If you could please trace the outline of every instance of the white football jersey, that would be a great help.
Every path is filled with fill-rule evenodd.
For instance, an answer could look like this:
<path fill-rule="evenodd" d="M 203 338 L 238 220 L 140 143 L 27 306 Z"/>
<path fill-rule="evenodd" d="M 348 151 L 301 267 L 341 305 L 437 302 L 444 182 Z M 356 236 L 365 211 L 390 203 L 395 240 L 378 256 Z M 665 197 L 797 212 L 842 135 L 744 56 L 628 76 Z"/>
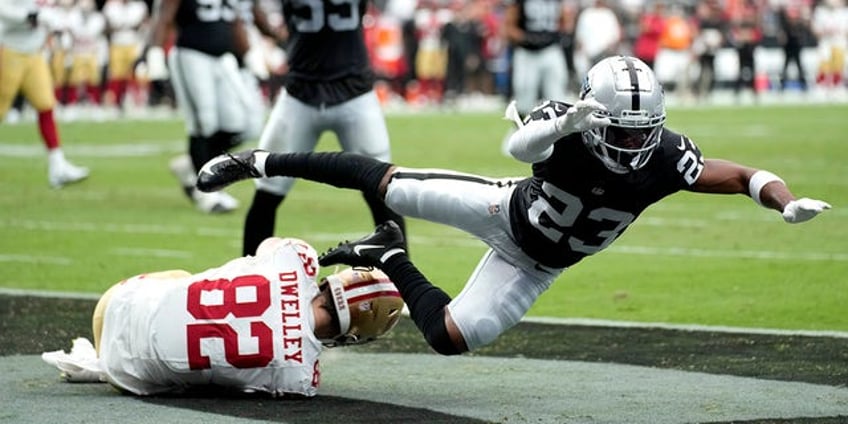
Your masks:
<path fill-rule="evenodd" d="M 27 20 L 28 13 L 40 10 L 37 0 L 0 0 L 0 46 L 4 46 L 16 51 L 24 53 L 34 53 L 41 49 L 45 43 L 48 34 L 46 29 L 41 24 L 33 28 Z"/>
<path fill-rule="evenodd" d="M 110 34 L 110 43 L 117 45 L 139 45 L 142 41 L 142 36 L 140 28 L 147 16 L 148 12 L 146 4 L 142 1 L 133 0 L 128 2 L 124 2 L 119 0 L 111 0 L 106 2 L 102 10 L 105 17 L 112 32 Z"/>
<path fill-rule="evenodd" d="M 114 292 L 106 309 L 100 346 L 100 364 L 110 383 L 135 394 L 144 395 L 181 390 L 194 385 L 218 385 L 245 391 L 263 391 L 276 396 L 291 393 L 315 396 L 319 383 L 318 358 L 323 346 L 314 335 L 311 301 L 319 292 L 316 282 L 317 267 L 312 258 L 299 254 L 292 246 L 283 245 L 262 253 L 258 256 L 238 258 L 222 266 L 195 275 L 170 277 L 161 273 L 136 276 L 121 283 Z"/>

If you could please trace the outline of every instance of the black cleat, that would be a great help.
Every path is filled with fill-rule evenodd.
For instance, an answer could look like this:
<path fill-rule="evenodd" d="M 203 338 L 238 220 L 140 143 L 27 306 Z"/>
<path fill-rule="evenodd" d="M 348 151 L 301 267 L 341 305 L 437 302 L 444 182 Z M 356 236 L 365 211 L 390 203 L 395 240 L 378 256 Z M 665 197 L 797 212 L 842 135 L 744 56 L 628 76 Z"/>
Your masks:
<path fill-rule="evenodd" d="M 212 192 L 217 191 L 231 184 L 244 179 L 264 177 L 255 166 L 257 153 L 266 153 L 265 151 L 256 149 L 239 152 L 234 154 L 227 153 L 220 155 L 208 161 L 200 170 L 197 177 L 196 188 L 203 192 Z"/>
<path fill-rule="evenodd" d="M 378 267 L 391 257 L 399 253 L 405 253 L 405 241 L 404 236 L 400 228 L 395 222 L 390 220 L 376 227 L 375 231 L 359 240 L 340 243 L 337 247 L 330 249 L 319 257 L 319 265 L 324 266 L 336 264 L 344 264 L 352 266 Z"/>

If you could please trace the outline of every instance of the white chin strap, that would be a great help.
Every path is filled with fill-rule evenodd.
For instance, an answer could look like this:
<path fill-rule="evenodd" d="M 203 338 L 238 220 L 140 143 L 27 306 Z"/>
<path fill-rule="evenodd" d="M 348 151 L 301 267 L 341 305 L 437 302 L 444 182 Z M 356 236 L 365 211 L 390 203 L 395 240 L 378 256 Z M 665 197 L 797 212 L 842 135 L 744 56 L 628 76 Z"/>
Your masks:
<path fill-rule="evenodd" d="M 331 294 L 339 320 L 340 328 L 340 334 L 343 335 L 349 331 L 351 322 L 351 317 L 349 308 L 345 296 L 345 290 L 343 282 L 335 275 L 330 275 L 327 278 Z"/>

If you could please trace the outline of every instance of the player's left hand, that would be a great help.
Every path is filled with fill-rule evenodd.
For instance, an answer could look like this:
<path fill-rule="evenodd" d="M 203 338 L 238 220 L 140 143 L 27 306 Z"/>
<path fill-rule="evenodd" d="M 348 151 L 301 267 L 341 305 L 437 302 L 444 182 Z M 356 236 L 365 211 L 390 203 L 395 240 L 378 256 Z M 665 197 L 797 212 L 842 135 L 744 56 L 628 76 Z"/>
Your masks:
<path fill-rule="evenodd" d="M 565 115 L 558 117 L 555 122 L 556 128 L 559 133 L 564 135 L 568 134 L 581 132 L 610 125 L 610 119 L 602 114 L 607 111 L 606 107 L 593 98 L 580 100 L 568 109 Z"/>
<path fill-rule="evenodd" d="M 267 80 L 269 77 L 269 73 L 268 66 L 262 52 L 259 48 L 254 47 L 248 50 L 243 59 L 244 66 L 259 80 Z"/>
<path fill-rule="evenodd" d="M 147 75 L 150 80 L 164 80 L 168 79 L 168 69 L 166 64 L 165 53 L 162 47 L 158 46 L 150 46 L 145 53 L 145 60 L 147 67 Z"/>
<path fill-rule="evenodd" d="M 831 209 L 831 205 L 823 201 L 807 198 L 803 198 L 791 201 L 783 209 L 782 216 L 787 223 L 799 223 L 807 221 L 813 218 L 827 209 Z"/>

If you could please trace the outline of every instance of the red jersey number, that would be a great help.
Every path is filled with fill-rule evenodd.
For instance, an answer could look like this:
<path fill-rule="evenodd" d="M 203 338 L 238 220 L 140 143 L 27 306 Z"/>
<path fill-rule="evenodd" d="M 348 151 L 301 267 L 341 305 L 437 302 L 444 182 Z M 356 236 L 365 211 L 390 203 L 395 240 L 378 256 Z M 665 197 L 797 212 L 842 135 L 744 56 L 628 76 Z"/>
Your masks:
<path fill-rule="evenodd" d="M 237 318 L 260 318 L 271 305 L 270 282 L 261 275 L 246 275 L 234 279 L 204 280 L 191 284 L 188 289 L 187 310 L 196 320 L 223 320 L 230 314 Z M 211 359 L 201 353 L 201 340 L 211 338 L 223 338 L 225 360 L 235 368 L 253 368 L 267 366 L 273 358 L 273 331 L 260 319 L 250 321 L 250 337 L 256 338 L 258 345 L 258 352 L 250 354 L 241 354 L 239 347 L 239 334 L 226 322 L 199 323 L 186 325 L 188 359 L 191 370 L 211 368 Z M 222 291 L 222 303 L 211 305 L 202 303 L 203 292 Z M 237 291 L 241 288 L 253 288 L 254 300 L 239 302 Z"/>

